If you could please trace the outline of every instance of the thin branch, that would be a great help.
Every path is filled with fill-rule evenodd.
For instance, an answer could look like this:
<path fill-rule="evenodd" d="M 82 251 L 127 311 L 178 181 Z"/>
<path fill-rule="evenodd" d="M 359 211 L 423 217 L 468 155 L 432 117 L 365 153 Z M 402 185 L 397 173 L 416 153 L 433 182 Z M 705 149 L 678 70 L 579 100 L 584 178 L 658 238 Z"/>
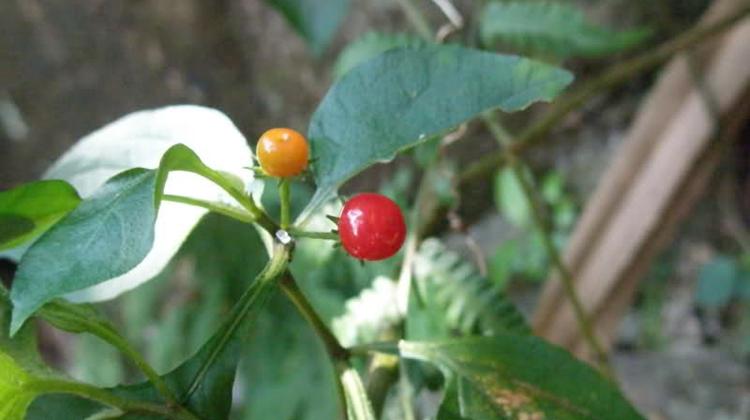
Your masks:
<path fill-rule="evenodd" d="M 24 385 L 37 393 L 59 393 L 76 395 L 91 400 L 116 408 L 126 413 L 139 413 L 155 415 L 165 418 L 180 420 L 197 420 L 197 417 L 185 411 L 176 412 L 167 407 L 156 404 L 128 399 L 118 396 L 107 390 L 92 386 L 88 384 L 58 379 L 34 378 Z"/>
<path fill-rule="evenodd" d="M 252 223 L 256 221 L 256 218 L 248 212 L 233 206 L 196 199 L 189 197 L 166 194 L 161 198 L 165 201 L 173 202 L 200 207 L 219 214 L 247 223 Z"/>
<path fill-rule="evenodd" d="M 429 23 L 419 8 L 414 4 L 413 0 L 397 0 L 397 2 L 403 11 L 407 19 L 419 36 L 427 40 L 431 40 L 433 33 Z"/>
<path fill-rule="evenodd" d="M 559 251 L 553 242 L 551 233 L 547 224 L 544 220 L 542 203 L 535 190 L 523 170 L 521 161 L 512 150 L 513 140 L 512 136 L 496 121 L 494 113 L 487 113 L 483 118 L 484 123 L 503 148 L 508 163 L 520 185 L 523 193 L 527 200 L 531 205 L 531 213 L 534 224 L 541 234 L 544 247 L 553 264 L 561 277 L 565 292 L 573 307 L 574 313 L 585 340 L 597 359 L 597 363 L 605 374 L 611 378 L 613 374 L 606 352 L 594 332 L 590 319 L 583 306 L 576 290 L 572 274 L 562 258 Z"/>
<path fill-rule="evenodd" d="M 718 35 L 746 17 L 750 14 L 750 6 L 741 9 L 736 13 L 710 25 L 702 25 L 688 31 L 638 56 L 623 62 L 614 64 L 598 76 L 583 83 L 570 94 L 558 99 L 548 112 L 529 127 L 520 133 L 509 150 L 518 155 L 537 144 L 541 140 L 561 121 L 570 113 L 601 92 L 631 80 L 635 76 L 659 65 L 680 51 L 693 47 L 711 37 Z M 505 159 L 504 155 L 505 151 L 501 150 L 485 157 L 467 168 L 460 176 L 460 182 L 464 184 L 482 178 L 501 166 Z"/>
<path fill-rule="evenodd" d="M 311 326 L 324 343 L 328 353 L 334 361 L 347 361 L 350 357 L 350 352 L 340 344 L 338 340 L 318 314 L 304 294 L 299 288 L 291 273 L 287 271 L 280 280 L 280 285 L 285 294 Z"/>

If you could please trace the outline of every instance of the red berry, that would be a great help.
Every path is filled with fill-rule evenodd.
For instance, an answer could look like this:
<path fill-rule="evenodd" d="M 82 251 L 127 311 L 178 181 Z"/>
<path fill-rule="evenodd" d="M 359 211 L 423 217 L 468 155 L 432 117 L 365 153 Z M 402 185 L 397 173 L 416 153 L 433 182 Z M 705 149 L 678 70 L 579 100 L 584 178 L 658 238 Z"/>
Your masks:
<path fill-rule="evenodd" d="M 381 260 L 393 256 L 401 247 L 404 241 L 406 233 L 406 227 L 402 213 L 398 205 L 388 198 L 382 195 L 373 193 L 364 193 L 355 196 L 345 203 L 338 224 L 339 235 L 344 249 L 353 257 L 363 260 Z"/>

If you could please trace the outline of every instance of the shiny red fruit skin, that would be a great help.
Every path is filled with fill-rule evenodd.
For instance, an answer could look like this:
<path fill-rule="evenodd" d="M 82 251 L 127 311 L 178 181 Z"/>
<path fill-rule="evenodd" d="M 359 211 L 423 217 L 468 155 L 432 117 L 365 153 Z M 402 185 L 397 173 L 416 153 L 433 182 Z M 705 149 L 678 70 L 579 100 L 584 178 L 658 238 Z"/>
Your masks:
<path fill-rule="evenodd" d="M 363 193 L 355 196 L 345 203 L 338 224 L 338 230 L 343 248 L 356 259 L 372 261 L 386 259 L 396 254 L 403 244 L 406 234 L 406 227 L 402 213 L 397 204 L 387 197 L 379 194 L 371 193 Z"/>

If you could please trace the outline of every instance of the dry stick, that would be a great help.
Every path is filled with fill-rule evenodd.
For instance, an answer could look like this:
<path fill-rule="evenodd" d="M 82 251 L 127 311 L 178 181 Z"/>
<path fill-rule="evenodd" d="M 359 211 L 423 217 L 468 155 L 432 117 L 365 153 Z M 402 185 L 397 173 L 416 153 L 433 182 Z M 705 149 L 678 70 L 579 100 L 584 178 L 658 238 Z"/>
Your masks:
<path fill-rule="evenodd" d="M 697 27 L 664 43 L 660 46 L 643 54 L 621 63 L 614 64 L 600 75 L 582 84 L 572 93 L 559 99 L 551 109 L 535 123 L 526 129 L 517 136 L 516 141 L 508 150 L 518 155 L 537 144 L 552 129 L 570 113 L 601 92 L 628 81 L 634 76 L 657 66 L 676 54 L 726 30 L 750 14 L 750 6 L 741 9 L 736 13 L 713 24 Z M 464 184 L 483 177 L 501 166 L 505 160 L 505 150 L 501 150 L 480 160 L 466 169 L 460 176 L 460 183 Z"/>
<path fill-rule="evenodd" d="M 544 247 L 553 264 L 561 276 L 565 292 L 573 307 L 576 319 L 587 343 L 595 355 L 600 369 L 610 378 L 614 377 L 607 355 L 594 332 L 590 319 L 583 306 L 575 289 L 573 277 L 569 269 L 563 260 L 558 249 L 553 242 L 547 225 L 544 220 L 542 204 L 534 188 L 525 175 L 521 166 L 522 162 L 511 149 L 513 142 L 512 136 L 496 121 L 494 113 L 487 113 L 483 118 L 484 123 L 506 152 L 505 157 L 520 185 L 524 195 L 531 205 L 531 213 L 534 223 L 541 234 Z"/>

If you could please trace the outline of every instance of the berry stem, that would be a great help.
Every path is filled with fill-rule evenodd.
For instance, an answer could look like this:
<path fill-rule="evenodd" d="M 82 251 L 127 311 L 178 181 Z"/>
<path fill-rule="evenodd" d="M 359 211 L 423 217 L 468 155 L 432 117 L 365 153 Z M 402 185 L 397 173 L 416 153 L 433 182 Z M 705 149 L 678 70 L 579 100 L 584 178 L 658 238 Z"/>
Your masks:
<path fill-rule="evenodd" d="M 328 232 L 317 232 L 307 231 L 291 228 L 287 231 L 294 237 L 299 237 L 319 239 L 339 241 L 339 237 L 338 233 L 334 231 Z"/>
<path fill-rule="evenodd" d="M 288 229 L 290 224 L 291 216 L 291 199 L 290 182 L 288 178 L 282 178 L 279 182 L 279 186 L 280 208 L 281 206 L 280 215 L 280 223 L 281 229 Z"/>
<path fill-rule="evenodd" d="M 202 200 L 176 195 L 164 194 L 162 198 L 163 200 L 168 201 L 201 207 L 222 215 L 247 223 L 255 222 L 256 218 L 251 214 L 243 209 L 218 203 L 214 203 Z"/>

